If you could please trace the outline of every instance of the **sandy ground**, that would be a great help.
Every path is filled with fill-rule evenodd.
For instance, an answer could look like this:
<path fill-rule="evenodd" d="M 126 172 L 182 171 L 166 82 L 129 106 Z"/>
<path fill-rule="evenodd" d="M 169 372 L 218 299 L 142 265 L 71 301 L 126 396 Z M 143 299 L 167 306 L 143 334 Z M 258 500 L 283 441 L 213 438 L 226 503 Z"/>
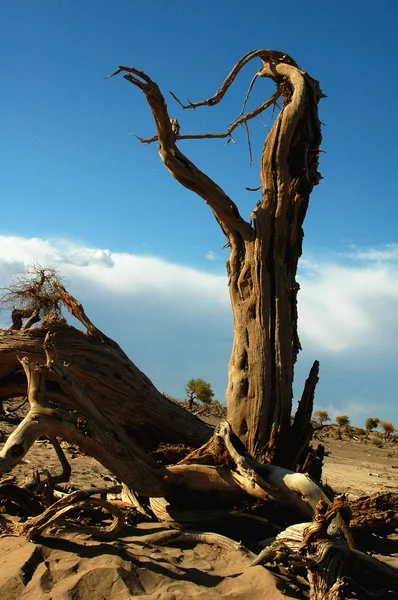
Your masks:
<path fill-rule="evenodd" d="M 240 551 L 226 551 L 198 543 L 194 548 L 153 546 L 139 542 L 142 529 L 131 532 L 113 542 L 102 543 L 82 536 L 77 537 L 47 539 L 45 544 L 33 544 L 18 538 L 4 538 L 1 545 L 0 598 L 6 600 L 22 599 L 28 600 L 126 600 L 134 597 L 155 600 L 183 600 L 191 598 L 210 599 L 223 597 L 258 600 L 265 598 L 275 600 L 285 597 L 282 590 L 277 590 L 275 577 L 261 566 L 245 569 L 249 561 Z"/>
<path fill-rule="evenodd" d="M 339 493 L 346 493 L 349 498 L 364 495 L 369 495 L 379 492 L 398 492 L 398 444 L 379 448 L 370 443 L 350 441 L 341 441 L 325 438 L 321 441 L 325 444 L 326 451 L 330 454 L 326 455 L 323 471 L 323 481 Z"/>
<path fill-rule="evenodd" d="M 201 544 L 186 546 L 152 546 L 140 540 L 142 536 L 162 529 L 158 523 L 145 523 L 135 527 L 125 527 L 120 536 L 111 542 L 96 541 L 88 536 L 72 534 L 62 538 L 47 536 L 35 544 L 18 537 L 3 537 L 0 541 L 0 600 L 127 600 L 133 597 L 163 600 L 181 600 L 187 598 L 214 599 L 224 597 L 246 600 L 285 598 L 283 584 L 261 566 L 246 569 L 249 559 L 239 551 L 227 551 L 218 547 Z M 324 481 L 340 493 L 345 491 L 351 497 L 383 491 L 398 491 L 398 444 L 379 448 L 370 443 L 334 439 L 326 435 L 319 441 L 325 444 L 327 454 L 324 467 Z M 113 485 L 112 475 L 97 462 L 66 442 L 61 442 L 72 467 L 71 481 L 80 487 Z M 22 463 L 12 472 L 20 483 L 34 471 L 48 469 L 53 475 L 59 471 L 59 463 L 51 444 L 47 440 L 36 441 Z M 386 560 L 398 566 L 398 536 L 392 536 Z M 0 428 L 7 434 L 12 427 L 0 422 Z"/>

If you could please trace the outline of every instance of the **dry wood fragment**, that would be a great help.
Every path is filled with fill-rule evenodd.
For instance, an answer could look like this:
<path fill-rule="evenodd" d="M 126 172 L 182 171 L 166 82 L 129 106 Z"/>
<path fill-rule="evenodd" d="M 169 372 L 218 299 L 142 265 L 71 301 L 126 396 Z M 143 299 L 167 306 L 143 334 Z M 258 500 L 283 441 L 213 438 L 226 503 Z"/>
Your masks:
<path fill-rule="evenodd" d="M 393 530 L 398 527 L 398 493 L 390 492 L 376 494 L 371 496 L 365 496 L 353 501 L 349 502 L 348 506 L 352 514 L 350 522 L 350 527 L 355 530 Z"/>

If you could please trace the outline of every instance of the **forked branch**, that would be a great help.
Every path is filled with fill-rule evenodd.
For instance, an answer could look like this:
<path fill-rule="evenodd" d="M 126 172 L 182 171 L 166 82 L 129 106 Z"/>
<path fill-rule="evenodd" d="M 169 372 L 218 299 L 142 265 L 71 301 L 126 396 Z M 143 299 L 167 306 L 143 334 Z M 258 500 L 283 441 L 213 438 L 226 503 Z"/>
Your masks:
<path fill-rule="evenodd" d="M 223 139 L 227 138 L 232 139 L 232 134 L 239 126 L 247 124 L 247 122 L 259 115 L 272 105 L 275 105 L 280 95 L 278 91 L 277 91 L 268 99 L 256 108 L 242 116 L 240 115 L 234 120 L 225 132 L 221 133 L 186 134 L 175 134 L 175 140 L 216 139 Z M 149 144 L 158 140 L 158 136 L 156 135 L 150 138 L 143 138 L 139 136 L 136 136 L 138 140 L 145 144 Z"/>
<path fill-rule="evenodd" d="M 298 67 L 297 63 L 290 57 L 286 54 L 279 51 L 265 50 L 256 50 L 247 53 L 237 62 L 220 87 L 213 96 L 205 100 L 193 103 L 189 101 L 187 105 L 185 105 L 179 101 L 177 97 L 173 94 L 173 96 L 182 107 L 184 109 L 194 109 L 203 106 L 213 106 L 217 104 L 221 101 L 243 67 L 255 58 L 259 58 L 264 62 L 268 62 L 275 64 L 282 62 Z M 253 79 L 246 96 L 246 100 L 250 92 L 255 79 L 259 74 L 258 72 Z"/>
<path fill-rule="evenodd" d="M 200 106 L 212 106 L 220 102 L 242 68 L 250 61 L 259 57 L 264 65 L 253 78 L 243 104 L 243 109 L 225 133 L 210 133 L 181 135 L 178 122 L 170 118 L 164 98 L 157 84 L 145 73 L 133 67 L 120 66 L 110 77 L 122 73 L 125 79 L 143 91 L 152 112 L 158 134 L 150 138 L 138 138 L 146 144 L 157 140 L 159 144 L 159 154 L 164 164 L 174 178 L 181 184 L 201 196 L 209 206 L 232 247 L 236 246 L 241 247 L 241 241 L 251 242 L 255 237 L 255 232 L 252 226 L 242 218 L 235 204 L 216 183 L 196 167 L 179 149 L 175 143 L 180 140 L 191 139 L 231 138 L 232 132 L 242 124 L 248 134 L 247 123 L 275 103 L 279 95 L 283 96 L 285 107 L 289 108 L 286 117 L 282 123 L 286 137 L 283 146 L 285 154 L 289 152 L 290 144 L 302 112 L 302 108 L 306 101 L 306 74 L 299 70 L 297 63 L 284 53 L 268 50 L 258 50 L 248 53 L 238 61 L 214 96 L 200 102 L 183 104 L 173 95 L 183 108 L 196 108 Z M 268 77 L 274 80 L 277 86 L 277 90 L 274 95 L 249 113 L 242 114 L 256 77 Z M 273 128 L 271 138 L 278 136 L 280 123 L 276 123 Z M 267 189 L 268 182 L 262 177 L 263 189 Z M 249 148 L 250 152 L 250 138 L 248 133 Z"/>
<path fill-rule="evenodd" d="M 134 68 L 120 67 L 111 76 L 124 72 L 124 78 L 141 89 L 144 93 L 153 115 L 157 131 L 157 136 L 159 144 L 159 154 L 164 164 L 174 178 L 185 187 L 193 191 L 203 198 L 210 207 L 216 219 L 227 238 L 231 242 L 238 235 L 240 239 L 249 240 L 253 239 L 254 232 L 250 224 L 242 218 L 236 205 L 214 181 L 200 170 L 180 151 L 176 144 L 178 133 L 178 128 L 174 127 L 174 122 L 170 119 L 165 101 L 158 86 L 144 73 Z"/>

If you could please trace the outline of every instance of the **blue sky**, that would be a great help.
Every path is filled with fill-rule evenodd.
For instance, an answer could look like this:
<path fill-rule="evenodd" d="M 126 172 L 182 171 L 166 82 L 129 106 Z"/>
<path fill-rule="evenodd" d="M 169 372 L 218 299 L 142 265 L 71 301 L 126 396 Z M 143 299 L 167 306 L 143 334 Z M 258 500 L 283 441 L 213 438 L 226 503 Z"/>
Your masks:
<path fill-rule="evenodd" d="M 157 156 L 156 146 L 142 147 L 130 133 L 149 137 L 155 130 L 142 93 L 122 79 L 105 79 L 120 63 L 144 69 L 163 89 L 172 116 L 178 117 L 184 132 L 222 131 L 240 110 L 247 86 L 258 65 L 248 66 L 219 107 L 183 112 L 167 93 L 170 89 L 181 98 L 200 99 L 212 95 L 235 62 L 246 52 L 259 47 L 284 50 L 320 82 L 326 97 L 319 106 L 324 138 L 320 169 L 324 178 L 313 194 L 305 226 L 304 254 L 300 266 L 300 330 L 303 349 L 297 368 L 297 396 L 314 358 L 321 360 L 321 377 L 316 404 L 334 415 L 346 413 L 359 425 L 370 415 L 398 423 L 396 380 L 398 337 L 398 206 L 395 187 L 397 122 L 396 33 L 398 6 L 395 1 L 363 2 L 238 1 L 164 2 L 43 0 L 39 2 L 3 2 L 0 9 L 2 62 L 0 176 L 2 207 L 0 230 L 0 285 L 6 285 L 13 273 L 34 259 L 56 265 L 98 326 L 114 337 L 160 389 L 182 398 L 186 381 L 193 376 L 211 380 L 217 396 L 224 399 L 232 332 L 224 269 L 227 256 L 222 235 L 203 201 L 181 187 L 170 177 Z M 247 218 L 258 197 L 244 188 L 258 186 L 258 161 L 264 136 L 273 119 L 271 113 L 253 125 L 254 165 L 250 169 L 244 133 L 237 132 L 234 144 L 225 145 L 222 141 L 184 142 L 182 150 L 227 191 Z M 250 106 L 265 99 L 273 88 L 269 82 L 257 81 Z"/>

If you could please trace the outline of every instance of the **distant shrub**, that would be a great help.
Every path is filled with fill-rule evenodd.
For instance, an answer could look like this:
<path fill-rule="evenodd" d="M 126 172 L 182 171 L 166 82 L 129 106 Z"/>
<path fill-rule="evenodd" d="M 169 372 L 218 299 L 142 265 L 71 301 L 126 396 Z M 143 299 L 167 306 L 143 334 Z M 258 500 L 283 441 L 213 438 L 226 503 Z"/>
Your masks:
<path fill-rule="evenodd" d="M 348 415 L 341 415 L 336 417 L 336 421 L 338 425 L 338 431 L 339 435 L 341 431 L 341 427 L 344 426 L 348 429 L 348 426 L 350 422 Z"/>
<path fill-rule="evenodd" d="M 321 410 L 320 411 L 316 411 L 313 416 L 313 418 L 316 424 L 322 426 L 328 421 L 330 421 L 330 418 L 327 412 L 328 411 Z"/>
<path fill-rule="evenodd" d="M 214 397 L 214 393 L 212 389 L 211 384 L 207 382 L 201 378 L 195 379 L 190 379 L 187 384 L 185 389 L 187 394 L 188 409 L 192 410 L 195 400 L 198 400 L 205 404 L 208 404 L 212 402 Z"/>
<path fill-rule="evenodd" d="M 371 431 L 379 426 L 380 420 L 379 418 L 376 418 L 368 417 L 365 422 L 365 426 L 367 433 L 367 438 Z"/>
<path fill-rule="evenodd" d="M 395 428 L 391 422 L 380 421 L 380 423 L 379 423 L 383 430 L 384 439 L 385 441 L 396 431 Z"/>

